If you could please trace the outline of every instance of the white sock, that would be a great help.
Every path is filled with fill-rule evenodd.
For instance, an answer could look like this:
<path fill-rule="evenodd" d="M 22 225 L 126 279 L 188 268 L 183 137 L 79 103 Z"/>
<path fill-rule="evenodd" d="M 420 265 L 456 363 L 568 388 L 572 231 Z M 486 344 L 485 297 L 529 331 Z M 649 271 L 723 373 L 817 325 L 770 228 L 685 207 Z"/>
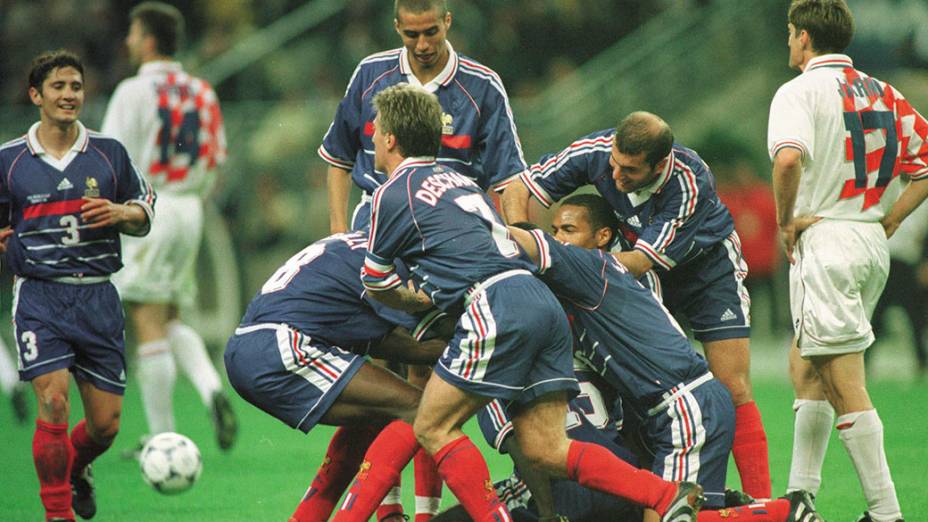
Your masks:
<path fill-rule="evenodd" d="M 12 393 L 14 387 L 20 382 L 17 365 L 13 360 L 12 354 L 0 336 L 0 388 L 4 394 L 8 395 Z"/>
<path fill-rule="evenodd" d="M 835 414 L 834 410 L 828 402 L 823 400 L 814 400 L 796 399 L 793 405 L 795 416 L 793 448 L 790 472 L 787 492 L 799 490 L 805 490 L 817 495 L 821 483 L 821 472 L 828 445 Z"/>
<path fill-rule="evenodd" d="M 142 393 L 142 401 L 148 423 L 150 434 L 175 431 L 172 407 L 172 397 L 176 376 L 176 366 L 167 339 L 161 339 L 143 344 L 138 347 L 138 360 L 137 377 Z"/>
<path fill-rule="evenodd" d="M 868 511 L 873 522 L 895 521 L 903 518 L 885 454 L 883 443 L 883 425 L 875 409 L 849 413 L 838 417 L 837 424 L 839 435 L 856 469 L 868 506 Z"/>
<path fill-rule="evenodd" d="M 394 486 L 389 490 L 387 494 L 382 501 L 380 505 L 391 505 L 395 504 L 400 505 L 402 504 L 402 499 L 401 488 L 398 486 Z"/>
<path fill-rule="evenodd" d="M 222 390 L 220 378 L 207 352 L 202 338 L 190 327 L 176 320 L 167 324 L 168 339 L 176 361 L 187 377 L 195 387 L 204 405 L 211 406 L 213 393 Z"/>

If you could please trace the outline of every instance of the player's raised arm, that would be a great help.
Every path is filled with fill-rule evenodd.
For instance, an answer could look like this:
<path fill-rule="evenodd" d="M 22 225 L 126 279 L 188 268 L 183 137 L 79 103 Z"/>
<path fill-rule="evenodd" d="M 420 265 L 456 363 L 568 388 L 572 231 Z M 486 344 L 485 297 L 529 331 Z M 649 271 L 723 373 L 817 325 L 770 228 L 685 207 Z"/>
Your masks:
<path fill-rule="evenodd" d="M 528 211 L 529 207 L 530 193 L 527 186 L 519 178 L 508 184 L 500 197 L 502 213 L 505 220 L 509 224 L 521 222 L 527 222 L 529 219 Z"/>

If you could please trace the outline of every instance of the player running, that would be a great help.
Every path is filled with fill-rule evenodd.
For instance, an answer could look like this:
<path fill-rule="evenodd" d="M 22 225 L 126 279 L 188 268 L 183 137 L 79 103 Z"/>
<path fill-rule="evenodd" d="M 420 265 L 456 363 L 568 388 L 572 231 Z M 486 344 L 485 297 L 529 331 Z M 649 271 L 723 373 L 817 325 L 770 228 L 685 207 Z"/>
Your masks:
<path fill-rule="evenodd" d="M 124 147 L 114 139 L 87 130 L 78 119 L 85 99 L 83 65 L 75 55 L 62 50 L 37 56 L 29 73 L 29 97 L 39 109 L 40 119 L 23 137 L 0 145 L 0 253 L 5 252 L 7 267 L 15 275 L 13 305 L 14 336 L 19 349 L 20 379 L 31 382 L 39 405 L 32 448 L 46 520 L 73 520 L 75 512 L 83 518 L 92 518 L 96 511 L 90 463 L 110 447 L 117 433 L 126 383 L 124 348 L 124 321 L 120 297 L 108 278 L 121 267 L 120 233 L 141 236 L 147 234 L 152 222 L 155 193 L 133 165 Z M 86 415 L 68 435 L 70 372 L 74 375 Z"/>
<path fill-rule="evenodd" d="M 365 355 L 418 364 L 434 364 L 445 344 L 441 341 L 418 343 L 398 324 L 414 329 L 416 319 L 367 298 L 358 275 L 363 265 L 368 237 L 365 230 L 348 234 L 337 234 L 318 241 L 293 256 L 270 277 L 250 303 L 241 322 L 225 348 L 225 366 L 231 384 L 244 399 L 293 428 L 307 433 L 318 424 L 342 426 L 333 437 L 323 465 L 291 519 L 295 522 L 325 521 L 359 466 L 365 449 L 386 423 L 399 418 L 411 423 L 422 392 L 391 372 L 368 362 Z M 421 326 L 434 324 L 432 315 Z"/>
<path fill-rule="evenodd" d="M 203 226 L 203 200 L 215 182 L 217 168 L 226 157 L 225 135 L 218 100 L 210 84 L 186 73 L 174 58 L 184 31 L 183 17 L 175 7 L 159 2 L 144 2 L 132 8 L 126 44 L 131 62 L 141 65 L 137 75 L 121 82 L 112 95 L 101 129 L 120 140 L 159 192 L 159 218 L 145 240 L 127 238 L 124 242 L 125 268 L 113 279 L 127 305 L 138 347 L 136 371 L 150 435 L 175 430 L 172 400 L 178 365 L 194 386 L 203 404 L 208 408 L 220 448 L 227 451 L 234 443 L 238 425 L 217 373 L 199 334 L 179 319 L 179 309 L 193 307 L 197 291 L 196 264 Z"/>

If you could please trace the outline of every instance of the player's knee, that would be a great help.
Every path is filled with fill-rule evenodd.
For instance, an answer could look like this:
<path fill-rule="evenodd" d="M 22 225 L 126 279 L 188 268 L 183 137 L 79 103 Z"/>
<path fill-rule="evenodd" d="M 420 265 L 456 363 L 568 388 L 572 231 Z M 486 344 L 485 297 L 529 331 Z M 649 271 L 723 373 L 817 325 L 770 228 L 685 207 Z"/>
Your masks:
<path fill-rule="evenodd" d="M 413 423 L 414 433 L 419 444 L 429 453 L 434 455 L 437 451 L 441 449 L 444 438 L 437 424 L 430 422 L 430 420 L 421 416 L 417 416 Z"/>
<path fill-rule="evenodd" d="M 94 415 L 91 422 L 88 423 L 88 434 L 93 440 L 101 444 L 107 444 L 113 440 L 119 432 L 120 426 L 120 414 L 118 413 L 108 413 L 100 415 Z"/>
<path fill-rule="evenodd" d="M 717 377 L 726 387 L 731 394 L 733 403 L 737 406 L 749 402 L 753 400 L 752 389 L 749 379 L 746 375 L 736 374 L 732 374 L 721 377 Z"/>
<path fill-rule="evenodd" d="M 66 392 L 46 390 L 39 394 L 37 398 L 39 406 L 40 417 L 47 421 L 55 423 L 62 423 L 67 422 L 69 415 L 69 400 Z"/>

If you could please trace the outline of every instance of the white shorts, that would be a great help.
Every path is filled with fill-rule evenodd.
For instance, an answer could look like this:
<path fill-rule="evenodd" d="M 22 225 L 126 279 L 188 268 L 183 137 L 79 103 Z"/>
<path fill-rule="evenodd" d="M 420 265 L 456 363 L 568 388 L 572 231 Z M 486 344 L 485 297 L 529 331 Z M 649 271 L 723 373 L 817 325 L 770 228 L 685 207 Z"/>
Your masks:
<path fill-rule="evenodd" d="M 203 204 L 200 197 L 192 195 L 159 194 L 156 203 L 156 211 L 150 233 L 144 237 L 121 236 L 123 268 L 111 278 L 124 302 L 176 304 L 182 308 L 194 305 L 197 291 L 196 276 L 196 261 L 201 241 L 203 225 Z"/>
<path fill-rule="evenodd" d="M 796 263 L 790 267 L 790 299 L 793 324 L 800 352 L 803 357 L 859 352 L 865 350 L 874 340 L 870 319 L 888 277 L 890 261 L 885 233 L 880 223 L 824 220 L 808 228 L 800 237 L 795 251 Z"/>

